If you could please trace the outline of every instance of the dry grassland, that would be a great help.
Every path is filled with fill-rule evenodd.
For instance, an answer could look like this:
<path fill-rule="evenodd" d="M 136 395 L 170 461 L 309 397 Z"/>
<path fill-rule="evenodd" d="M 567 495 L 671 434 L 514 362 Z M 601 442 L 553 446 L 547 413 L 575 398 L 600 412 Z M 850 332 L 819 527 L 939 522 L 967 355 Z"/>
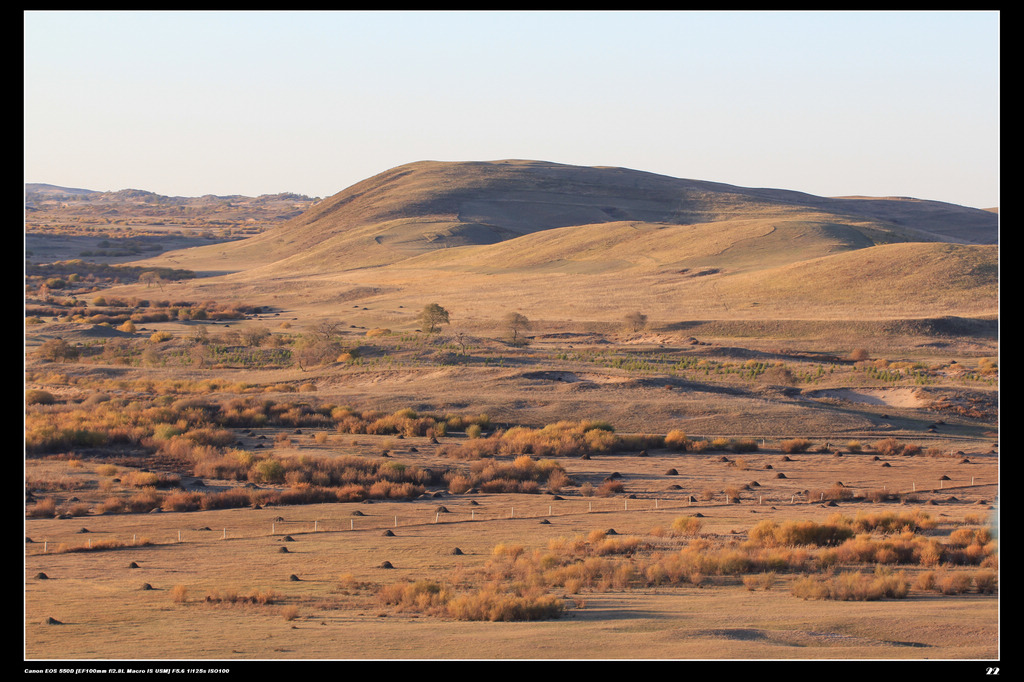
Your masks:
<path fill-rule="evenodd" d="M 524 220 L 508 203 L 473 194 L 458 222 L 439 198 L 422 222 L 393 208 L 377 180 L 354 188 L 378 204 L 324 202 L 284 227 L 241 242 L 211 244 L 142 261 L 123 255 L 100 262 L 190 269 L 207 276 L 144 280 L 126 270 L 30 272 L 26 299 L 25 660 L 551 660 L 996 660 L 1000 657 L 997 509 L 999 491 L 998 328 L 993 246 L 906 242 L 928 225 L 911 221 L 890 234 L 877 216 L 840 223 L 817 209 L 798 211 L 754 197 L 710 204 L 721 220 L 668 226 L 646 217 L 648 198 L 635 199 L 636 218 L 566 226 L 496 243 L 478 243 L 488 213 Z M 65 213 L 33 217 L 41 254 L 65 254 L 100 235 Z M 420 332 L 420 312 L 435 301 L 452 313 L 437 335 Z M 433 179 L 406 170 L 409 196 L 428 205 Z M 532 322 L 513 345 L 501 320 L 516 311 Z M 590 220 L 605 200 L 584 195 L 570 209 Z M 371 214 L 373 230 L 315 221 Z M 624 315 L 637 310 L 649 316 L 643 328 L 625 329 Z M 412 258 L 386 267 L 364 267 L 399 251 Z M 57 248 L 55 230 L 76 240 Z"/>

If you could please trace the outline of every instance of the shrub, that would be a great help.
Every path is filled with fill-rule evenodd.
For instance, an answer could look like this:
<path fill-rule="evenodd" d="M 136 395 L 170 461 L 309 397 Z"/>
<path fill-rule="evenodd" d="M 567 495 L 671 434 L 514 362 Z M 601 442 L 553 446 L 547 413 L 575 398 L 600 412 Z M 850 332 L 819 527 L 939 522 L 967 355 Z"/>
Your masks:
<path fill-rule="evenodd" d="M 31 518 L 53 518 L 56 512 L 56 501 L 52 498 L 45 498 L 38 501 L 31 507 L 27 511 L 27 515 Z"/>
<path fill-rule="evenodd" d="M 776 579 L 776 575 L 773 571 L 768 573 L 754 574 L 743 576 L 743 583 L 749 591 L 753 591 L 760 589 L 767 591 L 774 585 Z"/>
<path fill-rule="evenodd" d="M 848 526 L 838 523 L 828 523 L 820 524 L 813 521 L 787 521 L 780 523 L 769 519 L 760 522 L 752 528 L 748 535 L 752 543 L 767 546 L 796 546 L 801 545 L 834 546 L 853 536 L 853 532 Z"/>
<path fill-rule="evenodd" d="M 698 535 L 702 527 L 703 523 L 700 518 L 691 516 L 676 518 L 672 523 L 671 528 L 674 533 L 690 536 L 694 536 Z"/>
<path fill-rule="evenodd" d="M 451 478 L 448 487 L 449 492 L 453 494 L 464 494 L 473 487 L 471 478 L 461 475 L 456 475 Z"/>
<path fill-rule="evenodd" d="M 896 438 L 890 437 L 876 442 L 872 445 L 875 452 L 883 456 L 911 456 L 919 454 L 922 450 L 920 446 L 913 444 L 904 444 L 899 442 Z"/>
<path fill-rule="evenodd" d="M 810 440 L 802 438 L 784 440 L 780 445 L 781 451 L 787 454 L 803 453 L 807 451 L 812 444 Z"/>
<path fill-rule="evenodd" d="M 29 389 L 25 391 L 25 405 L 51 405 L 55 403 L 55 398 L 53 394 L 48 391 L 40 389 Z"/>
<path fill-rule="evenodd" d="M 869 352 L 863 348 L 854 348 L 850 353 L 849 360 L 856 362 L 862 362 L 867 360 L 870 356 Z"/>
<path fill-rule="evenodd" d="M 853 490 L 841 485 L 834 485 L 826 489 L 818 490 L 809 490 L 807 493 L 807 498 L 809 502 L 824 501 L 836 501 L 849 500 L 854 498 Z"/>
<path fill-rule="evenodd" d="M 529 621 L 553 619 L 560 617 L 566 607 L 561 600 L 549 595 L 523 596 L 503 592 L 493 588 L 484 588 L 474 593 L 460 595 L 452 599 L 447 605 L 448 615 L 459 620 L 496 622 L 503 621 Z"/>
<path fill-rule="evenodd" d="M 758 445 L 756 440 L 747 438 L 748 439 L 735 439 L 730 441 L 729 448 L 734 452 L 739 453 L 754 452 L 758 450 Z"/>
<path fill-rule="evenodd" d="M 997 576 L 995 572 L 991 571 L 977 571 L 973 576 L 975 585 L 981 594 L 992 594 L 996 592 L 997 586 Z"/>
<path fill-rule="evenodd" d="M 894 574 L 884 573 L 873 575 L 868 575 L 857 572 L 844 572 L 835 576 L 829 577 L 802 576 L 793 582 L 792 595 L 805 599 L 825 599 L 843 601 L 870 601 L 888 598 L 898 599 L 907 597 L 909 585 L 904 573 Z"/>
<path fill-rule="evenodd" d="M 671 430 L 665 435 L 664 442 L 665 447 L 675 450 L 684 451 L 686 450 L 689 444 L 689 440 L 684 432 L 680 430 Z"/>
<path fill-rule="evenodd" d="M 79 357 L 80 351 L 75 347 L 63 340 L 64 339 L 50 339 L 42 343 L 39 347 L 36 352 L 39 357 L 45 360 L 56 362 L 64 362 L 70 360 L 74 360 Z"/>
<path fill-rule="evenodd" d="M 942 594 L 949 595 L 962 594 L 968 592 L 972 584 L 972 576 L 968 573 L 956 571 L 948 571 L 937 574 L 933 588 Z"/>
<path fill-rule="evenodd" d="M 179 512 L 194 511 L 200 508 L 201 494 L 193 492 L 180 492 L 170 494 L 164 497 L 161 507 L 164 511 L 175 512 Z"/>
<path fill-rule="evenodd" d="M 176 603 L 185 603 L 188 598 L 188 589 L 183 585 L 177 584 L 172 587 L 170 592 L 172 600 Z"/>
<path fill-rule="evenodd" d="M 601 484 L 594 493 L 599 497 L 607 497 L 624 492 L 624 485 L 621 481 L 615 480 L 609 480 L 601 483 Z"/>
<path fill-rule="evenodd" d="M 254 483 L 284 483 L 285 468 L 283 464 L 278 460 L 271 458 L 257 461 L 250 471 L 248 475 L 249 480 Z"/>
<path fill-rule="evenodd" d="M 549 474 L 547 480 L 548 491 L 552 493 L 560 493 L 564 487 L 570 484 L 570 478 L 563 470 L 557 470 Z"/>

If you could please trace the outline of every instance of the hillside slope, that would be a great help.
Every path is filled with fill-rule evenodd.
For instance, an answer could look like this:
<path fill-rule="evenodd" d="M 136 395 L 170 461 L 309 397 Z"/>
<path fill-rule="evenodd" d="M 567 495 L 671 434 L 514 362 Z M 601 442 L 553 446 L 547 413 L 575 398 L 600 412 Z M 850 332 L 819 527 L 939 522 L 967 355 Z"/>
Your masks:
<path fill-rule="evenodd" d="M 246 240 L 170 253 L 177 267 L 228 274 L 216 279 L 233 291 L 275 292 L 278 299 L 300 291 L 307 302 L 367 298 L 377 304 L 415 305 L 421 300 L 464 301 L 467 307 L 494 307 L 514 300 L 519 310 L 577 311 L 606 318 L 622 305 L 666 312 L 727 315 L 755 306 L 755 313 L 832 317 L 848 305 L 870 316 L 874 305 L 898 292 L 893 305 L 942 315 L 955 305 L 961 314 L 990 314 L 996 311 L 998 214 L 937 202 L 904 199 L 826 198 L 791 191 L 747 188 L 676 178 L 619 168 L 579 167 L 532 161 L 446 163 L 429 161 L 408 164 L 367 179 L 323 201 L 287 223 Z"/>
<path fill-rule="evenodd" d="M 997 242 L 997 214 L 938 202 L 886 199 L 830 199 L 791 191 L 742 188 L 724 184 L 682 179 L 621 168 L 583 167 L 532 161 L 511 161 L 454 163 L 425 161 L 397 167 L 356 184 L 323 201 L 275 230 L 237 243 L 180 255 L 198 262 L 216 252 L 252 265 L 278 264 L 281 271 L 292 273 L 302 270 L 313 273 L 392 264 L 420 254 L 455 247 L 488 245 L 558 228 L 631 222 L 647 225 L 693 225 L 750 219 L 804 221 L 858 226 L 873 229 L 872 243 L 891 241 L 943 241 L 986 244 Z"/>

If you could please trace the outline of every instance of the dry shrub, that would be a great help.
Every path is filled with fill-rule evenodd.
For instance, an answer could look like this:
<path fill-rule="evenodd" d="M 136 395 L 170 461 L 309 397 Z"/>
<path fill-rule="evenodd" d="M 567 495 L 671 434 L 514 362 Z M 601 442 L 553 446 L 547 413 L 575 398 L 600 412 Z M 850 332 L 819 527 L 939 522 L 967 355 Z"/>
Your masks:
<path fill-rule="evenodd" d="M 618 480 L 608 480 L 601 483 L 595 491 L 595 495 L 599 497 L 609 497 L 615 494 L 624 492 L 624 484 Z"/>
<path fill-rule="evenodd" d="M 207 510 L 237 508 L 250 505 L 251 503 L 251 496 L 247 490 L 242 488 L 233 488 L 202 495 L 200 502 L 201 509 Z"/>
<path fill-rule="evenodd" d="M 714 451 L 726 450 L 730 448 L 731 440 L 724 437 L 720 437 L 712 440 L 707 444 L 707 449 Z"/>
<path fill-rule="evenodd" d="M 877 489 L 868 491 L 864 495 L 865 499 L 870 502 L 876 503 L 894 501 L 898 496 L 894 492 L 882 489 Z"/>
<path fill-rule="evenodd" d="M 758 450 L 758 445 L 756 440 L 747 438 L 745 439 L 734 439 L 730 441 L 729 446 L 730 450 L 737 453 L 754 452 Z"/>
<path fill-rule="evenodd" d="M 749 591 L 754 591 L 760 589 L 767 591 L 773 586 L 776 580 L 776 575 L 773 571 L 768 573 L 754 574 L 743 576 L 743 583 Z"/>
<path fill-rule="evenodd" d="M 993 571 L 979 571 L 975 572 L 973 577 L 975 585 L 981 594 L 994 594 L 997 590 L 997 574 Z"/>
<path fill-rule="evenodd" d="M 558 493 L 562 491 L 564 487 L 571 483 L 570 477 L 562 470 L 552 471 L 547 480 L 547 485 L 549 492 Z"/>
<path fill-rule="evenodd" d="M 847 571 L 834 576 L 803 576 L 795 580 L 791 591 L 793 595 L 804 599 L 848 601 L 873 601 L 887 598 L 894 599 L 905 598 L 909 592 L 909 584 L 904 573 L 889 573 L 883 572 L 872 575 Z"/>
<path fill-rule="evenodd" d="M 780 445 L 780 450 L 784 453 L 789 454 L 802 453 L 807 451 L 812 444 L 810 440 L 802 438 L 784 440 Z"/>
<path fill-rule="evenodd" d="M 335 491 L 332 489 L 315 486 L 296 486 L 280 492 L 277 503 L 283 505 L 298 505 L 317 504 L 334 502 L 338 501 Z"/>
<path fill-rule="evenodd" d="M 512 594 L 500 590 L 494 587 L 486 587 L 473 593 L 460 595 L 453 598 L 447 603 L 447 614 L 457 620 L 498 622 L 511 621 L 534 621 L 560 618 L 565 609 L 564 602 L 556 597 L 544 594 L 536 595 L 530 594 L 526 595 Z"/>
<path fill-rule="evenodd" d="M 56 501 L 52 498 L 48 497 L 38 501 L 27 510 L 26 515 L 30 518 L 53 518 L 56 513 Z"/>
<path fill-rule="evenodd" d="M 451 494 L 463 494 L 473 488 L 473 481 L 469 477 L 462 475 L 455 475 L 449 480 L 448 489 Z"/>
<path fill-rule="evenodd" d="M 948 541 L 949 545 L 955 547 L 967 547 L 971 545 L 986 545 L 992 541 L 991 533 L 988 529 L 982 528 L 959 528 L 951 531 Z"/>
<path fill-rule="evenodd" d="M 678 517 L 672 523 L 671 528 L 673 533 L 692 537 L 698 535 L 702 527 L 703 523 L 700 518 L 692 516 Z"/>
<path fill-rule="evenodd" d="M 95 472 L 100 476 L 107 477 L 113 477 L 118 473 L 118 469 L 116 465 L 110 464 L 100 464 L 95 468 Z"/>
<path fill-rule="evenodd" d="M 188 599 L 188 590 L 186 586 L 180 584 L 176 584 L 171 588 L 170 595 L 173 602 L 178 603 L 185 603 Z"/>
<path fill-rule="evenodd" d="M 832 522 L 839 522 L 848 523 L 855 532 L 871 532 L 898 533 L 934 529 L 937 523 L 929 514 L 920 510 L 915 510 L 910 512 L 882 512 L 874 513 L 860 512 L 852 519 L 841 517 L 834 518 Z"/>
<path fill-rule="evenodd" d="M 151 488 L 147 488 L 129 497 L 123 504 L 123 511 L 130 513 L 147 513 L 162 507 L 163 499 L 163 495 Z"/>
<path fill-rule="evenodd" d="M 265 590 L 253 589 L 244 593 L 240 593 L 235 590 L 231 589 L 221 592 L 220 590 L 214 589 L 205 595 L 204 602 L 213 604 L 268 605 L 275 604 L 279 599 L 278 594 L 271 590 Z M 292 607 L 296 609 L 295 614 L 298 615 L 297 607 Z"/>
<path fill-rule="evenodd" d="M 849 526 L 839 523 L 826 523 L 822 524 L 812 521 L 785 521 L 781 523 L 769 519 L 760 522 L 751 529 L 748 536 L 752 543 L 767 546 L 795 546 L 799 545 L 834 546 L 851 537 L 853 533 Z"/>
<path fill-rule="evenodd" d="M 40 389 L 29 389 L 25 391 L 25 405 L 53 405 L 56 401 L 54 395 L 48 391 Z"/>
<path fill-rule="evenodd" d="M 194 492 L 179 492 L 169 494 L 164 497 L 161 507 L 164 511 L 173 512 L 179 512 L 194 511 L 200 509 L 202 494 Z"/>
<path fill-rule="evenodd" d="M 809 502 L 826 501 L 841 501 L 853 499 L 855 495 L 852 489 L 839 485 L 834 485 L 825 489 L 813 490 L 809 490 L 807 494 L 807 498 Z"/>
<path fill-rule="evenodd" d="M 599 542 L 595 543 L 592 549 L 593 554 L 597 556 L 620 555 L 629 555 L 634 553 L 640 549 L 642 542 L 637 538 L 606 537 Z"/>
<path fill-rule="evenodd" d="M 75 503 L 63 509 L 62 513 L 70 517 L 76 517 L 85 516 L 89 514 L 92 508 L 86 503 Z"/>
<path fill-rule="evenodd" d="M 450 592 L 439 583 L 428 580 L 421 580 L 416 582 L 385 585 L 377 591 L 377 598 L 383 604 L 396 607 L 401 611 L 412 611 L 420 613 L 439 613 L 443 611 L 451 598 Z"/>
<path fill-rule="evenodd" d="M 122 513 L 126 510 L 126 505 L 123 499 L 116 497 L 111 497 L 104 500 L 98 507 L 97 512 L 103 514 Z"/>
<path fill-rule="evenodd" d="M 909 444 L 900 443 L 894 436 L 874 442 L 872 448 L 879 456 L 911 456 L 919 454 L 923 449 L 915 444 Z"/>
<path fill-rule="evenodd" d="M 680 451 L 686 451 L 690 443 L 686 433 L 681 430 L 676 429 L 668 432 L 664 438 L 664 446 L 667 448 Z"/>
<path fill-rule="evenodd" d="M 965 572 L 957 571 L 940 571 L 935 577 L 933 589 L 945 595 L 953 595 L 966 593 L 970 590 L 973 581 L 972 575 Z"/>

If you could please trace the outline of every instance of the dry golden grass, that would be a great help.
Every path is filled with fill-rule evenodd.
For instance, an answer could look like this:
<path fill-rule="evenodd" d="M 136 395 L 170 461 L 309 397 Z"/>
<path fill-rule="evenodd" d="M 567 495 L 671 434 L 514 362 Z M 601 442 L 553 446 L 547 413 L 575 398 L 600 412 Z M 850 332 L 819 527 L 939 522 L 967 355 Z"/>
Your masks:
<path fill-rule="evenodd" d="M 626 216 L 599 215 L 606 203 L 576 191 L 563 225 L 539 231 L 527 229 L 552 203 L 494 201 L 480 168 L 468 167 L 447 188 L 465 201 L 463 224 L 433 194 L 450 167 L 429 163 L 396 169 L 253 239 L 167 254 L 147 263 L 235 275 L 94 289 L 107 302 L 80 309 L 64 298 L 72 292 L 32 281 L 40 313 L 26 329 L 26 443 L 25 654 L 27 659 L 997 659 L 999 581 L 988 526 L 999 482 L 994 247 L 914 241 L 928 228 L 955 236 L 977 216 L 887 200 L 772 204 L 772 192 L 722 194 L 710 182 L 686 185 L 689 207 L 678 204 L 680 185 L 662 178 L 623 205 Z M 300 368 L 288 358 L 327 321 L 346 356 Z M 358 461 L 423 477 L 356 480 L 323 464 Z M 452 323 L 430 338 L 416 332 L 418 311 L 436 301 L 450 311 Z M 174 300 L 174 317 L 139 307 L 134 328 L 116 329 L 129 314 L 110 301 Z M 525 346 L 506 344 L 501 320 L 512 311 L 532 321 Z M 59 336 L 81 351 L 74 360 L 46 362 L 33 351 Z M 500 177 L 572 170 L 527 162 L 505 162 Z M 635 310 L 649 316 L 645 330 L 624 330 L 623 314 Z M 614 168 L 606 176 L 573 175 L 576 189 L 623 176 Z M 832 546 L 789 546 L 800 535 L 834 539 Z M 643 212 L 668 197 L 674 220 Z M 540 613 L 547 621 L 498 622 Z M 200 319 L 223 309 L 232 319 Z M 537 183 L 518 189 L 537 199 Z M 426 218 L 407 213 L 418 202 Z"/>

